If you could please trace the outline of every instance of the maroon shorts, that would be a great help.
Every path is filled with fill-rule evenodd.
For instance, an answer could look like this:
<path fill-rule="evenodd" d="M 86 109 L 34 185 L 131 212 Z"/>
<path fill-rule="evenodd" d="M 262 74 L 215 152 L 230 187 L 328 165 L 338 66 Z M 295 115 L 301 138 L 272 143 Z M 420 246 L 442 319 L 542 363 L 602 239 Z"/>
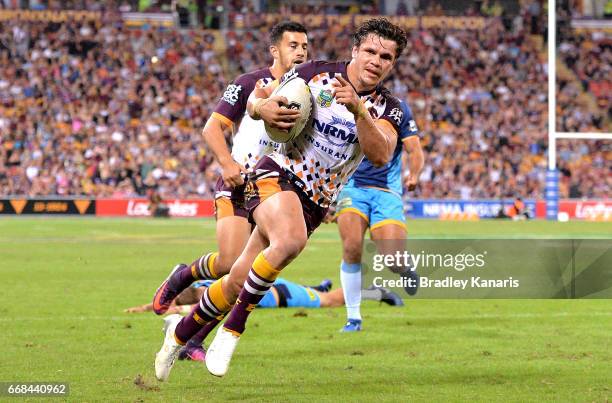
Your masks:
<path fill-rule="evenodd" d="M 233 188 L 226 185 L 220 176 L 215 187 L 215 216 L 217 220 L 230 216 L 236 216 L 246 218 L 248 218 L 248 212 L 246 208 L 244 191 L 247 183 Z"/>
<path fill-rule="evenodd" d="M 249 220 L 254 224 L 253 213 L 258 206 L 264 201 L 271 196 L 282 191 L 293 191 L 299 198 L 302 206 L 303 216 L 306 224 L 308 236 L 321 224 L 327 213 L 327 209 L 321 207 L 315 203 L 302 191 L 304 185 L 299 178 L 288 171 L 282 168 L 273 160 L 265 155 L 254 167 L 254 173 L 250 174 L 247 183 L 244 195 L 246 202 L 246 207 L 249 214 Z"/>

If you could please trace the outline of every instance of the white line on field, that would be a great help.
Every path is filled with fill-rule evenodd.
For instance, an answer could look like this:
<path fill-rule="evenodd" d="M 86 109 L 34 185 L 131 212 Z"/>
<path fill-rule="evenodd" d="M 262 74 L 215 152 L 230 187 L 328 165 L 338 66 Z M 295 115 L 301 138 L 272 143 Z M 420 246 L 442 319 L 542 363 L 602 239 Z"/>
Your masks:
<path fill-rule="evenodd" d="M 612 312 L 587 312 L 583 313 L 567 312 L 557 312 L 552 314 L 536 313 L 493 314 L 480 314 L 456 316 L 444 315 L 430 315 L 422 316 L 406 315 L 405 318 L 412 319 L 491 319 L 516 318 L 536 318 L 559 317 L 589 317 L 612 316 Z M 78 316 L 58 317 L 54 316 L 36 317 L 27 316 L 19 317 L 0 317 L 0 322 L 27 321 L 55 321 L 59 320 L 68 321 L 84 321 L 99 320 L 116 321 L 147 320 L 153 319 L 151 315 L 127 314 L 124 316 Z M 379 312 L 375 315 L 378 317 L 392 316 Z M 397 312 L 393 312 L 392 317 L 397 318 Z"/>

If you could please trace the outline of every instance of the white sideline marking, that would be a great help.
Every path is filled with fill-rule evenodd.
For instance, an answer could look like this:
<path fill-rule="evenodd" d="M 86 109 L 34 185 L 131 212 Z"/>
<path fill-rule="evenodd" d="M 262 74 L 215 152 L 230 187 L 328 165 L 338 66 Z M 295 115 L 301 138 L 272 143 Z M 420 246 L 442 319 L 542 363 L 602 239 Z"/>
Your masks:
<path fill-rule="evenodd" d="M 557 312 L 552 314 L 532 313 L 500 314 L 478 314 L 457 316 L 443 315 L 406 316 L 407 319 L 491 319 L 516 318 L 536 318 L 559 317 L 585 317 L 612 316 L 612 312 L 587 312 L 583 313 L 563 312 Z M 102 320 L 119 321 L 142 320 L 150 320 L 154 318 L 146 314 L 127 314 L 124 316 L 80 316 L 58 317 L 51 316 L 37 317 L 26 316 L 20 317 L 0 317 L 0 322 L 27 321 L 39 321 L 60 320 L 69 321 Z M 392 317 L 397 319 L 397 313 L 387 314 L 378 312 L 375 316 L 380 317 Z"/>
<path fill-rule="evenodd" d="M 438 315 L 417 316 L 405 317 L 411 319 L 448 319 L 452 320 L 457 319 L 493 319 L 516 318 L 539 318 L 562 317 L 585 317 L 608 316 L 612 316 L 612 312 L 587 312 L 583 313 L 567 312 L 558 312 L 549 314 L 537 313 L 526 313 L 504 314 L 488 314 L 488 313 L 458 316 Z M 397 318 L 396 314 L 392 316 L 385 313 L 379 313 L 376 314 L 377 317 L 392 317 Z"/>

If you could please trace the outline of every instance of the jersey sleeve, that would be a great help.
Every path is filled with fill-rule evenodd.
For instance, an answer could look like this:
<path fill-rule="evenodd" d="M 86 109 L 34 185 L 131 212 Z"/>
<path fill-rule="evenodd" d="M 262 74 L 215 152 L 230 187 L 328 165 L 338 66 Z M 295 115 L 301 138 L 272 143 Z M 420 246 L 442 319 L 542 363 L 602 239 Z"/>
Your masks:
<path fill-rule="evenodd" d="M 322 72 L 328 72 L 332 71 L 336 64 L 323 61 L 313 61 L 301 64 L 294 67 L 282 76 L 279 82 L 281 84 L 285 81 L 297 77 L 304 79 L 308 83 L 313 77 Z"/>
<path fill-rule="evenodd" d="M 216 118 L 228 126 L 231 126 L 239 121 L 243 116 L 246 110 L 248 98 L 255 88 L 256 80 L 247 74 L 245 74 L 237 78 L 233 83 L 229 84 L 220 100 L 217 104 L 211 117 Z"/>
<path fill-rule="evenodd" d="M 401 107 L 399 100 L 389 95 L 386 99 L 386 106 L 383 114 L 378 118 L 387 122 L 392 126 L 396 133 L 400 133 L 400 127 L 404 114 Z"/>
<path fill-rule="evenodd" d="M 403 113 L 402 119 L 399 126 L 399 137 L 401 141 L 409 137 L 414 136 L 420 134 L 415 120 L 414 119 L 411 109 L 405 101 L 401 100 L 400 103 L 401 109 Z"/>

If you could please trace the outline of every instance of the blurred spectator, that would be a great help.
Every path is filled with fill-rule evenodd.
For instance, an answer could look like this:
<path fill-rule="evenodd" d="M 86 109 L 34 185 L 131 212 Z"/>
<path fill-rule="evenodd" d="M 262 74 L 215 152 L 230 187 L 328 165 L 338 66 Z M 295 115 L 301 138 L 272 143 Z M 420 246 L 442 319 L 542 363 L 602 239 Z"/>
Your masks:
<path fill-rule="evenodd" d="M 160 194 L 155 189 L 151 189 L 147 192 L 148 194 L 149 204 L 148 209 L 151 215 L 155 217 L 169 217 L 169 209 L 168 205 L 164 203 Z"/>
<path fill-rule="evenodd" d="M 558 169 L 561 173 L 560 182 L 560 196 L 566 198 L 594 198 L 601 199 L 610 198 L 610 189 L 612 189 L 612 147 L 609 141 L 581 140 L 557 140 Z"/>
<path fill-rule="evenodd" d="M 515 221 L 528 219 L 530 218 L 529 213 L 524 202 L 520 196 L 514 199 L 512 206 L 509 206 L 507 216 Z"/>
<path fill-rule="evenodd" d="M 612 111 L 612 37 L 604 32 L 594 32 L 580 33 L 570 29 L 561 31 L 559 49 L 559 54 L 562 60 L 574 74 L 577 80 L 559 80 L 559 102 L 561 106 L 561 126 L 563 131 L 610 131 L 610 118 Z M 586 105 L 579 104 L 578 95 L 583 92 L 589 93 L 595 101 L 595 105 L 591 109 Z M 576 88 L 577 84 L 581 88 Z"/>
<path fill-rule="evenodd" d="M 419 0 L 401 0 L 397 3 L 397 7 L 395 15 L 400 16 L 407 16 L 405 15 L 411 16 L 416 15 L 416 12 L 419 8 Z"/>

